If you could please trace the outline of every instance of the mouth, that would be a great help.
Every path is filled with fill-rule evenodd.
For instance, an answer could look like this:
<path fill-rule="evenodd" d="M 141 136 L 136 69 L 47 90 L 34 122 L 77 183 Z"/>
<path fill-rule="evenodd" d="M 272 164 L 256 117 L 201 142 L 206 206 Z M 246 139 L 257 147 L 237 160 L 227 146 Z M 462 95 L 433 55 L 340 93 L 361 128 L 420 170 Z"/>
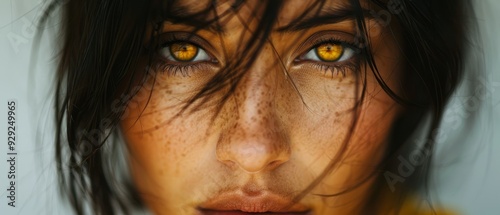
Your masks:
<path fill-rule="evenodd" d="M 242 193 L 244 192 L 232 192 L 230 193 L 225 193 L 217 196 L 202 204 L 197 208 L 200 215 L 250 215 L 254 214 L 265 215 L 313 215 L 312 210 L 304 205 L 292 202 L 292 200 L 270 192 L 261 192 L 260 195 L 254 196 L 249 196 Z"/>
<path fill-rule="evenodd" d="M 215 210 L 205 209 L 199 209 L 200 215 L 250 215 L 254 214 L 263 215 L 312 215 L 312 212 L 308 211 L 300 212 L 245 212 L 236 210 L 232 211 Z"/>

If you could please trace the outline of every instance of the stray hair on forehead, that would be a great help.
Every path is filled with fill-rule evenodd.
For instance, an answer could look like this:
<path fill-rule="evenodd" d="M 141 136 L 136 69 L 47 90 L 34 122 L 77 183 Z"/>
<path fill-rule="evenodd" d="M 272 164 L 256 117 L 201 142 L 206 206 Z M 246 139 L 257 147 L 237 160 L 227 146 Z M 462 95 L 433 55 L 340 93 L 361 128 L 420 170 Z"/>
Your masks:
<path fill-rule="evenodd" d="M 149 77 L 156 77 L 152 63 L 155 50 L 160 44 L 157 37 L 164 22 L 179 23 L 194 27 L 193 34 L 202 29 L 208 28 L 222 33 L 225 18 L 237 15 L 247 1 L 235 0 L 227 10 L 219 12 L 215 9 L 221 2 L 214 0 L 193 10 L 177 0 L 150 0 L 138 1 L 88 0 L 84 1 L 64 0 L 53 0 L 40 21 L 42 25 L 46 24 L 50 14 L 60 7 L 62 12 L 61 38 L 56 77 L 55 107 L 56 119 L 56 160 L 61 190 L 66 195 L 77 215 L 89 212 L 96 214 L 129 214 L 144 207 L 124 165 L 125 161 L 120 155 L 123 145 L 117 125 L 126 112 L 126 106 Z M 333 23 L 345 20 L 354 20 L 357 32 L 357 40 L 360 44 L 360 68 L 356 73 L 358 101 L 363 101 L 365 92 L 368 67 L 381 88 L 404 108 L 392 129 L 384 158 L 370 177 L 377 177 L 378 183 L 384 183 L 383 175 L 378 173 L 397 168 L 397 154 L 416 148 L 432 150 L 434 142 L 429 141 L 420 146 L 408 140 L 413 131 L 423 122 L 424 116 L 430 116 L 431 120 L 426 138 L 432 140 L 439 125 L 447 102 L 462 78 L 462 69 L 467 32 L 473 16 L 469 0 L 352 0 L 347 0 L 338 10 L 325 10 L 326 0 L 317 0 L 285 26 L 281 26 L 277 31 L 299 31 L 321 23 Z M 219 110 L 232 94 L 265 45 L 270 42 L 268 38 L 275 29 L 279 13 L 287 2 L 283 0 L 260 1 L 258 8 L 258 23 L 243 46 L 245 51 L 230 57 L 228 64 L 217 73 L 192 97 L 185 103 L 184 110 L 197 111 L 217 92 L 225 92 L 217 102 Z M 366 19 L 381 19 L 381 14 L 391 18 L 391 23 L 383 26 L 385 31 L 401 34 L 397 43 L 402 52 L 401 93 L 397 93 L 386 84 L 379 72 L 372 53 Z M 425 158 L 424 165 L 417 167 L 418 174 L 413 174 L 395 192 L 403 199 L 419 185 L 426 182 L 432 154 Z M 332 169 L 335 162 L 341 156 L 336 156 L 326 170 L 294 199 L 298 201 L 320 182 Z M 373 193 L 370 208 L 377 204 L 377 192 Z M 340 193 L 332 193 L 331 196 L 338 196 L 355 188 L 350 186 Z M 354 116 L 350 128 L 351 134 L 356 123 L 358 114 Z M 352 111 L 356 114 L 362 102 L 358 102 Z M 289 78 L 289 83 L 295 87 L 293 79 Z M 386 39 L 395 40 L 394 36 Z M 348 137 L 343 145 L 347 145 Z"/>

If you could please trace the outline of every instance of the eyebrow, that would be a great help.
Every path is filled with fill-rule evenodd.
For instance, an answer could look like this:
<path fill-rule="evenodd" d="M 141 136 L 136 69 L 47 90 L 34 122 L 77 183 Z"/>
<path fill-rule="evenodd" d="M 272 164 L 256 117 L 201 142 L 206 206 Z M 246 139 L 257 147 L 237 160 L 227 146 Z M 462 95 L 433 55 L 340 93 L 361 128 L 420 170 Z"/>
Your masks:
<path fill-rule="evenodd" d="M 298 18 L 286 25 L 276 29 L 277 32 L 287 33 L 291 33 L 324 25 L 337 23 L 348 20 L 355 20 L 357 16 L 362 16 L 366 19 L 372 20 L 377 19 L 371 15 L 371 11 L 363 8 L 359 11 L 349 6 L 343 7 L 328 7 L 322 8 L 318 15 L 308 16 L 304 19 Z M 225 34 L 226 30 L 221 26 L 218 25 L 217 19 L 212 14 L 208 14 L 211 10 L 209 9 L 205 11 L 192 13 L 188 7 L 179 5 L 176 10 L 170 12 L 168 16 L 163 20 L 175 24 L 180 24 L 194 27 L 198 30 L 205 29 L 217 33 Z M 223 14 L 218 14 L 219 18 L 223 16 Z"/>
<path fill-rule="evenodd" d="M 370 16 L 370 10 L 362 9 L 360 12 L 355 10 L 351 7 L 335 8 L 331 8 L 329 7 L 319 12 L 319 15 L 313 16 L 308 17 L 304 19 L 297 19 L 288 24 L 277 29 L 278 32 L 294 32 L 319 26 L 324 25 L 336 23 L 348 20 L 355 20 L 357 16 L 362 16 L 366 19 L 375 19 L 375 17 Z"/>
<path fill-rule="evenodd" d="M 197 30 L 194 31 L 203 30 L 208 30 L 216 33 L 220 33 L 224 34 L 226 32 L 223 28 L 216 24 L 215 20 L 212 22 L 208 22 L 204 19 L 186 18 L 187 19 L 176 20 L 170 19 L 166 19 L 163 24 L 164 26 L 170 24 L 177 24 L 189 26 L 193 27 Z"/>
<path fill-rule="evenodd" d="M 177 9 L 167 12 L 168 16 L 163 19 L 164 22 L 175 24 L 179 24 L 188 26 L 192 26 L 198 30 L 205 29 L 218 33 L 225 33 L 224 29 L 218 25 L 217 18 L 213 16 L 211 8 L 197 12 L 191 12 L 189 7 L 181 5 L 177 5 L 173 8 Z"/>

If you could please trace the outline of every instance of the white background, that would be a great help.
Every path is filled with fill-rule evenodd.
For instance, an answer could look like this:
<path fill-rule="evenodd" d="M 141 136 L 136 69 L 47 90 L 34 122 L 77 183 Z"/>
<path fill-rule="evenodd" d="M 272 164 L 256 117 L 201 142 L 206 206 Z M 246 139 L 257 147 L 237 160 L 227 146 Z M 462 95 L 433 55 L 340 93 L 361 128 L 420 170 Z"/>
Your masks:
<path fill-rule="evenodd" d="M 53 158 L 52 96 L 55 52 L 49 48 L 49 41 L 57 43 L 56 30 L 57 23 L 47 24 L 38 55 L 32 56 L 32 47 L 35 36 L 36 22 L 46 5 L 46 1 L 34 0 L 0 0 L 0 214 L 69 214 L 67 204 L 62 203 L 58 194 L 56 174 Z M 478 73 L 476 69 L 468 67 L 467 72 L 466 83 L 472 83 L 472 91 L 468 91 L 466 87 L 462 87 L 453 97 L 448 109 L 447 118 L 456 120 L 442 124 L 443 140 L 438 146 L 434 171 L 435 175 L 431 181 L 432 189 L 440 203 L 460 211 L 464 214 L 474 214 L 487 215 L 500 214 L 500 75 L 498 71 L 500 67 L 500 0 L 476 0 L 476 12 L 480 26 L 481 40 L 485 44 L 483 52 L 486 72 L 486 76 Z M 7 161 L 7 102 L 10 98 L 17 100 L 16 121 L 17 150 L 16 177 L 16 208 L 7 206 L 7 173 L 9 167 Z M 479 85 L 477 80 L 486 80 L 487 85 Z M 481 101 L 482 106 L 476 106 L 474 101 Z M 32 62 L 30 57 L 36 58 L 37 62 Z M 30 61 L 33 69 L 29 69 Z"/>

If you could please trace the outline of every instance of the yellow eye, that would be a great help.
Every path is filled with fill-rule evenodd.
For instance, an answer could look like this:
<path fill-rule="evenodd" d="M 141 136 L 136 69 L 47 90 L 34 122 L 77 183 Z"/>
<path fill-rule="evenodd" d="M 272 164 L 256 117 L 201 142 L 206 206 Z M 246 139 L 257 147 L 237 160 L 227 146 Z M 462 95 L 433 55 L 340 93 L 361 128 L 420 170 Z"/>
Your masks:
<path fill-rule="evenodd" d="M 170 55 L 176 60 L 179 61 L 188 62 L 194 60 L 198 54 L 199 50 L 200 49 L 196 46 L 192 44 L 183 42 L 178 42 L 180 43 L 174 43 L 169 46 Z"/>
<path fill-rule="evenodd" d="M 318 58 L 323 61 L 330 62 L 334 62 L 340 59 L 342 56 L 344 52 L 344 48 L 343 46 L 339 44 L 329 43 L 325 43 L 315 48 L 315 51 Z"/>

